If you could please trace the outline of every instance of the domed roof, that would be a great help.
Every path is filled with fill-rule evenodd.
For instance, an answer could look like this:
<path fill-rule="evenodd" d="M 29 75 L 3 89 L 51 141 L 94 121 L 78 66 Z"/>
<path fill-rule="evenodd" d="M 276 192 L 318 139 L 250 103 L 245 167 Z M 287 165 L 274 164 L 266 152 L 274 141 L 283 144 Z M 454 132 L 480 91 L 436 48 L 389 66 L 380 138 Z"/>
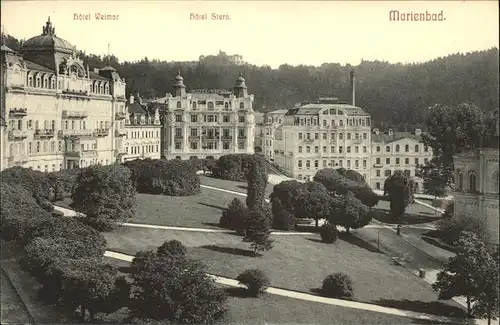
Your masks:
<path fill-rule="evenodd" d="M 183 88 L 187 87 L 183 84 L 183 80 L 184 80 L 182 76 L 180 75 L 180 71 L 178 71 L 178 75 L 175 77 L 175 81 L 173 85 L 173 87 L 179 87 Z"/>
<path fill-rule="evenodd" d="M 234 87 L 239 88 L 247 88 L 246 83 L 245 85 L 245 80 L 240 72 L 240 75 L 236 81 L 236 86 Z"/>
<path fill-rule="evenodd" d="M 50 21 L 50 16 L 45 26 L 44 25 L 42 29 L 43 31 L 41 35 L 33 37 L 24 42 L 22 46 L 22 50 L 24 51 L 28 50 L 33 51 L 50 50 L 70 54 L 73 52 L 74 48 L 69 42 L 55 35 L 55 29 Z"/>

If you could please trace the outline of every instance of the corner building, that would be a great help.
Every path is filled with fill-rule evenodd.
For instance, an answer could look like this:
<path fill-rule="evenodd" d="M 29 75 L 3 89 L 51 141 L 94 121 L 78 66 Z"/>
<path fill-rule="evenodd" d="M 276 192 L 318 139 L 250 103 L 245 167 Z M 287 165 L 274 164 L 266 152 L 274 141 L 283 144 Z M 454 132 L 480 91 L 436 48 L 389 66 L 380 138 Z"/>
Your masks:
<path fill-rule="evenodd" d="M 42 29 L 42 34 L 29 39 L 23 43 L 19 54 L 2 45 L 2 61 L 5 68 L 2 72 L 2 111 L 5 116 L 6 129 L 2 139 L 2 168 L 21 166 L 47 172 L 88 166 L 95 164 L 110 164 L 121 160 L 122 139 L 118 134 L 125 126 L 125 82 L 112 67 L 108 66 L 98 70 L 91 71 L 77 55 L 74 47 L 64 39 L 57 37 L 49 17 Z"/>
<path fill-rule="evenodd" d="M 274 153 L 274 161 L 291 177 L 303 180 L 312 180 L 317 171 L 324 168 L 342 168 L 357 170 L 365 179 L 369 178 L 371 147 L 371 116 L 361 108 L 343 103 L 336 98 L 321 98 L 314 102 L 304 102 L 287 111 L 283 119 L 283 124 L 276 129 L 273 147 Z"/>
<path fill-rule="evenodd" d="M 213 158 L 217 160 L 220 156 L 235 153 L 254 153 L 255 127 L 253 106 L 254 96 L 248 93 L 244 78 L 240 75 L 232 91 L 211 89 L 187 91 L 180 73 L 175 79 L 173 86 L 173 93 L 161 99 L 156 100 L 156 102 L 165 104 L 166 108 L 163 118 L 162 149 L 163 158 L 170 159 L 178 159 Z"/>

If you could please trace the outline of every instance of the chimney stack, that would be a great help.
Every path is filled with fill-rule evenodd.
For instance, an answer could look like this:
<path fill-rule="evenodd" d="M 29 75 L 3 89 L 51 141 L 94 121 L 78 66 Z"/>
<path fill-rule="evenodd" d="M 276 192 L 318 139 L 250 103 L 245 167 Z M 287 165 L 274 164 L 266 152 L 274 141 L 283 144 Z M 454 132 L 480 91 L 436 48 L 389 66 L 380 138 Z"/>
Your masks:
<path fill-rule="evenodd" d="M 134 103 L 134 96 L 131 94 L 130 93 L 129 99 L 129 103 L 132 104 Z"/>
<path fill-rule="evenodd" d="M 392 136 L 393 134 L 393 129 L 391 128 L 389 129 L 388 130 L 388 135 Z"/>
<path fill-rule="evenodd" d="M 420 136 L 422 133 L 421 129 L 415 129 L 415 134 L 416 136 Z"/>
<path fill-rule="evenodd" d="M 374 128 L 373 131 L 373 132 L 375 135 L 379 135 L 379 129 L 378 128 Z"/>
<path fill-rule="evenodd" d="M 352 103 L 351 101 L 352 106 L 355 106 L 355 73 L 353 69 L 350 72 L 350 87 L 352 98 Z"/>

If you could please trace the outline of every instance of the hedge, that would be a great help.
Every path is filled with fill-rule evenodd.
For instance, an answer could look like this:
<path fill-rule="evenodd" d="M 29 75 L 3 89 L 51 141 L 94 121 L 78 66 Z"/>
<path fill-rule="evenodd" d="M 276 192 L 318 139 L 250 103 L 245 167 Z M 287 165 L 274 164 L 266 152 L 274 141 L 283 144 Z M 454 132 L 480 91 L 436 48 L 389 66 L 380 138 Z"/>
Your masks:
<path fill-rule="evenodd" d="M 212 176 L 217 178 L 236 181 L 246 181 L 246 177 L 245 177 L 251 166 L 251 163 L 253 159 L 253 155 L 249 154 L 232 154 L 228 155 L 222 156 L 217 160 L 212 170 Z"/>
<path fill-rule="evenodd" d="M 186 196 L 195 195 L 200 193 L 200 181 L 199 177 L 196 173 L 196 167 L 191 160 L 184 161 L 176 159 L 170 160 L 161 159 L 157 160 L 145 159 L 147 160 L 137 160 L 126 162 L 123 164 L 130 169 L 132 173 L 131 179 L 136 189 L 139 193 L 156 194 L 162 194 L 172 196 Z"/>

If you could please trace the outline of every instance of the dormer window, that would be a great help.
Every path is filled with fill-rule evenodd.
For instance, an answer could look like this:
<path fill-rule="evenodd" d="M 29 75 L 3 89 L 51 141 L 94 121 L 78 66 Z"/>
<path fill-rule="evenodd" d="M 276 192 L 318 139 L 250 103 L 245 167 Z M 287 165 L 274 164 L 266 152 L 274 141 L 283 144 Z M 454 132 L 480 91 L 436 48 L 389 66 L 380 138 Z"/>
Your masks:
<path fill-rule="evenodd" d="M 99 93 L 102 94 L 104 93 L 104 85 L 102 84 L 101 83 Z"/>
<path fill-rule="evenodd" d="M 55 89 L 56 88 L 55 85 L 56 84 L 55 81 L 55 76 L 53 76 L 52 78 L 51 76 L 51 80 L 50 84 L 51 83 L 50 87 L 51 89 Z"/>
<path fill-rule="evenodd" d="M 228 102 L 225 102 L 224 104 L 224 108 L 227 109 L 229 108 L 229 106 Z"/>
<path fill-rule="evenodd" d="M 409 152 L 409 146 L 407 143 L 405 146 L 405 152 Z"/>
<path fill-rule="evenodd" d="M 180 108 L 181 108 L 181 102 L 179 101 L 177 101 L 177 106 L 175 107 Z"/>
<path fill-rule="evenodd" d="M 192 104 L 192 108 L 194 109 L 198 108 L 197 107 L 195 100 Z"/>
<path fill-rule="evenodd" d="M 137 124 L 138 122 L 137 116 L 134 116 L 134 124 Z"/>
<path fill-rule="evenodd" d="M 29 87 L 33 87 L 33 77 L 34 76 L 30 75 L 28 77 L 28 85 Z"/>
<path fill-rule="evenodd" d="M 400 146 L 398 143 L 395 148 L 395 151 L 398 152 L 400 151 Z"/>
<path fill-rule="evenodd" d="M 49 86 L 48 77 L 44 77 L 43 86 L 43 88 L 49 88 Z"/>
<path fill-rule="evenodd" d="M 240 109 L 244 109 L 244 103 L 242 102 L 240 102 Z"/>
<path fill-rule="evenodd" d="M 105 94 L 109 94 L 109 84 L 106 83 L 105 88 Z"/>
<path fill-rule="evenodd" d="M 90 83 L 90 92 L 93 93 L 94 91 L 94 84 L 92 83 Z"/>
<path fill-rule="evenodd" d="M 41 85 L 41 81 L 39 76 L 37 76 L 36 79 L 36 86 L 38 89 Z"/>

